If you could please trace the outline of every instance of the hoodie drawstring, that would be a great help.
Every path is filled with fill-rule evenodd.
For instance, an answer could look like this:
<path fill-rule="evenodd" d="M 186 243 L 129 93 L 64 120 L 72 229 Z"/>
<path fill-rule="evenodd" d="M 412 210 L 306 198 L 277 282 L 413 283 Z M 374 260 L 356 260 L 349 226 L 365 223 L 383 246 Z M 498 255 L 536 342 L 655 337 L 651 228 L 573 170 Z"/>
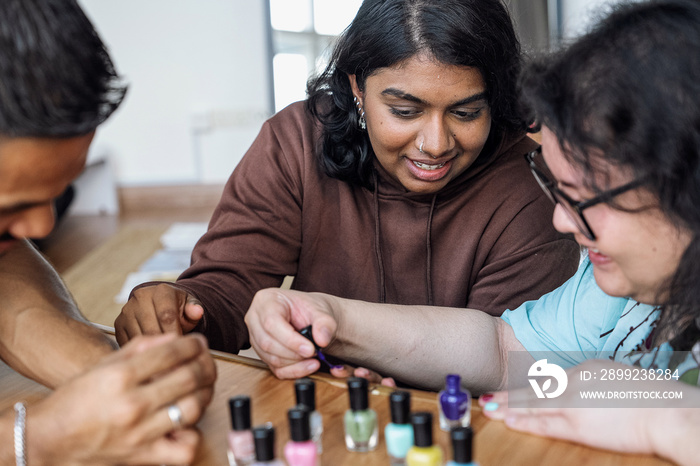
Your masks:
<path fill-rule="evenodd" d="M 426 284 L 428 300 L 428 305 L 433 306 L 432 288 L 431 267 L 431 233 L 433 216 L 437 198 L 437 194 L 435 194 L 432 199 L 428 220 L 427 224 L 426 241 Z"/>
<path fill-rule="evenodd" d="M 386 288 L 382 255 L 381 248 L 379 215 L 378 192 L 378 179 L 375 171 L 372 171 L 373 177 L 374 191 L 373 195 L 374 199 L 375 240 L 375 251 L 377 258 L 379 272 L 380 284 L 379 293 L 380 291 L 380 303 L 386 303 Z"/>
<path fill-rule="evenodd" d="M 375 228 L 375 251 L 378 267 L 380 283 L 379 285 L 380 303 L 386 303 L 386 287 L 385 276 L 381 246 L 379 207 L 378 192 L 378 182 L 376 172 L 373 172 L 373 179 L 374 185 L 373 196 Z M 432 253 L 431 244 L 431 236 L 432 224 L 437 198 L 437 194 L 435 194 L 432 199 L 427 223 L 426 240 L 426 289 L 428 300 L 428 305 L 434 305 L 433 296 L 431 270 L 431 257 Z"/>

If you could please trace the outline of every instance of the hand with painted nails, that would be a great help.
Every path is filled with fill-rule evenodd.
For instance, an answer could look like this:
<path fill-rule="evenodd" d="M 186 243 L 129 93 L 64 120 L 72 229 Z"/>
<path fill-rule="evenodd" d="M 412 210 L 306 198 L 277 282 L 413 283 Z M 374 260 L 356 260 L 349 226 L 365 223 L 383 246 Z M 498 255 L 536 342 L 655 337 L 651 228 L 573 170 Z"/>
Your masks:
<path fill-rule="evenodd" d="M 183 290 L 169 283 L 160 283 L 153 285 L 140 287 L 134 290 L 115 321 L 115 333 L 118 344 L 122 345 L 139 335 L 153 335 L 170 332 L 178 334 L 188 333 L 194 329 L 203 316 L 204 311 L 200 302 L 194 297 Z"/>
<path fill-rule="evenodd" d="M 252 346 L 263 361 L 267 363 L 274 374 L 280 379 L 304 377 L 318 370 L 321 362 L 313 356 L 317 354 L 315 345 L 298 331 L 312 325 L 311 334 L 314 342 L 321 348 L 326 348 L 334 338 L 338 325 L 330 305 L 322 294 L 304 293 L 276 288 L 271 288 L 257 292 L 245 317 Z"/>
<path fill-rule="evenodd" d="M 650 391 L 676 391 L 683 388 L 683 401 L 671 400 L 668 407 L 661 408 L 643 407 L 591 407 L 591 400 L 581 400 L 580 391 L 610 391 L 610 381 L 590 380 L 582 381 L 580 375 L 582 370 L 600 374 L 605 370 L 616 369 L 630 369 L 625 365 L 601 360 L 589 360 L 569 370 L 568 385 L 565 391 L 557 400 L 557 407 L 544 408 L 531 387 L 482 395 L 478 400 L 485 416 L 495 420 L 503 420 L 509 428 L 538 435 L 572 441 L 599 448 L 629 453 L 656 454 L 682 464 L 696 464 L 700 454 L 700 447 L 694 439 L 700 438 L 700 389 L 675 381 L 656 382 L 646 387 Z M 621 391 L 645 390 L 643 382 L 626 383 L 619 381 L 615 387 Z"/>
<path fill-rule="evenodd" d="M 199 433 L 191 427 L 198 421 L 212 398 L 216 369 L 205 340 L 201 335 L 195 334 L 184 337 L 169 334 L 136 338 L 122 349 L 111 354 L 91 370 L 61 386 L 52 394 L 40 402 L 27 406 L 26 414 L 27 462 L 31 464 L 111 465 L 116 464 L 188 464 L 193 461 L 199 440 Z"/>
<path fill-rule="evenodd" d="M 391 377 L 384 377 L 372 370 L 362 367 L 353 368 L 352 366 L 344 365 L 336 369 L 331 369 L 330 373 L 334 376 L 339 378 L 358 377 L 367 379 L 369 382 L 389 387 L 396 388 L 397 386 L 395 380 Z"/>

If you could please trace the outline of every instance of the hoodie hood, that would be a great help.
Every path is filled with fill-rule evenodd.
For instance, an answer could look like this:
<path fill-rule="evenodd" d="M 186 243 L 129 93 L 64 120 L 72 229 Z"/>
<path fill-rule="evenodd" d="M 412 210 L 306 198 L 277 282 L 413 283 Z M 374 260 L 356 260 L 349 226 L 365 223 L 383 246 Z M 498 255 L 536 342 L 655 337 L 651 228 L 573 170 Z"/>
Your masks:
<path fill-rule="evenodd" d="M 426 220 L 425 246 L 426 250 L 425 279 L 426 293 L 429 305 L 434 305 L 432 275 L 432 224 L 437 204 L 438 196 L 444 202 L 457 195 L 467 188 L 468 182 L 492 165 L 512 147 L 526 137 L 524 132 L 519 134 L 502 137 L 490 154 L 480 154 L 471 166 L 441 190 L 435 193 L 418 193 L 410 192 L 392 177 L 375 159 L 373 175 L 373 214 L 375 226 L 375 253 L 380 281 L 379 288 L 380 302 L 386 302 L 386 282 L 384 262 L 382 251 L 381 222 L 379 198 L 388 199 L 402 199 L 431 205 Z"/>

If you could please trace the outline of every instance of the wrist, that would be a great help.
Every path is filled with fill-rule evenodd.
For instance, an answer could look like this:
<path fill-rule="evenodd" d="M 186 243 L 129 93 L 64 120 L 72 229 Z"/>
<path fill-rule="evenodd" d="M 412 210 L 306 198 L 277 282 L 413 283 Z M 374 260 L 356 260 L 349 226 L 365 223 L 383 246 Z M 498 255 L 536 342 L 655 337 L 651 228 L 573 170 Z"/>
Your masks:
<path fill-rule="evenodd" d="M 57 425 L 52 427 L 54 419 L 53 413 L 47 410 L 48 405 L 47 398 L 36 403 L 26 406 L 25 433 L 25 452 L 26 464 L 33 466 L 40 466 L 52 464 L 60 464 L 63 459 L 57 450 L 52 445 L 54 441 L 60 444 L 63 438 L 61 435 L 61 428 Z"/>

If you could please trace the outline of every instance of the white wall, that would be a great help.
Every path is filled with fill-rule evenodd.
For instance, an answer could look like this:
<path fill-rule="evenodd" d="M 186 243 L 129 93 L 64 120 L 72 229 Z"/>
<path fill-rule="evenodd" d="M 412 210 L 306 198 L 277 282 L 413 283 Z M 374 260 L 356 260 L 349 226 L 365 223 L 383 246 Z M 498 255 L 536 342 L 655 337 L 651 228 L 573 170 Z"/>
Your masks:
<path fill-rule="evenodd" d="M 121 107 L 98 131 L 94 145 L 96 151 L 108 154 L 114 168 L 116 181 L 120 186 L 220 182 L 226 179 L 252 141 L 271 108 L 270 95 L 269 57 L 266 44 L 266 0 L 78 0 L 109 49 L 118 71 L 129 83 L 128 93 Z"/>
<path fill-rule="evenodd" d="M 120 109 L 99 130 L 93 146 L 96 152 L 108 155 L 116 183 L 121 186 L 224 182 L 256 135 L 262 122 L 268 117 L 272 107 L 270 100 L 271 78 L 266 33 L 266 0 L 78 0 L 106 43 L 118 70 L 129 82 L 129 91 Z M 617 0 L 559 0 L 564 38 L 572 38 L 583 32 L 603 5 Z"/>

